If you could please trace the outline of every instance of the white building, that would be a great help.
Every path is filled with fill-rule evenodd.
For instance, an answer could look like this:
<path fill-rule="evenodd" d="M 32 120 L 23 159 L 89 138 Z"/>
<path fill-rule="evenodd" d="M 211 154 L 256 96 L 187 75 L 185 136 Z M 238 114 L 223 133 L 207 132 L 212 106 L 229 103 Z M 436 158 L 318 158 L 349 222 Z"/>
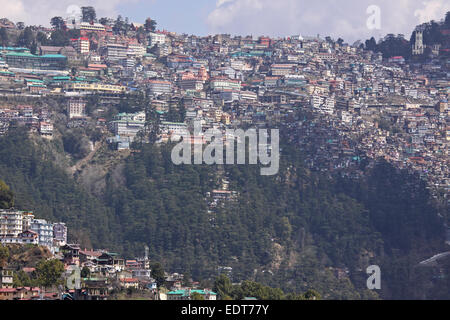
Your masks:
<path fill-rule="evenodd" d="M 17 236 L 21 233 L 29 228 L 34 217 L 33 213 L 29 212 L 25 212 L 12 209 L 8 210 L 0 210 L 0 237 L 5 236 Z"/>
<path fill-rule="evenodd" d="M 43 246 L 47 246 L 49 248 L 53 248 L 53 227 L 52 223 L 48 223 L 46 220 L 42 219 L 33 219 L 31 223 L 31 231 L 35 232 L 38 236 L 38 244 Z"/>
<path fill-rule="evenodd" d="M 123 59 L 127 58 L 128 49 L 127 46 L 119 44 L 112 43 L 108 43 L 106 47 L 106 52 L 107 60 L 111 62 L 116 62 Z"/>
<path fill-rule="evenodd" d="M 333 114 L 335 106 L 335 101 L 334 97 L 330 97 L 318 95 L 313 95 L 310 100 L 311 106 L 312 108 L 320 113 L 329 114 Z"/>
<path fill-rule="evenodd" d="M 85 117 L 85 113 L 86 103 L 87 102 L 82 99 L 70 99 L 68 102 L 68 114 L 70 119 L 75 118 L 81 118 Z"/>
<path fill-rule="evenodd" d="M 149 42 L 150 46 L 155 46 L 153 45 L 161 44 L 159 45 L 165 44 L 166 40 L 166 35 L 161 33 L 151 32 L 149 36 Z"/>
<path fill-rule="evenodd" d="M 131 56 L 137 57 L 141 57 L 145 55 L 146 53 L 146 48 L 143 46 L 139 44 L 129 44 L 128 47 L 127 54 Z"/>
<path fill-rule="evenodd" d="M 77 53 L 81 54 L 85 54 L 89 53 L 90 49 L 90 43 L 89 38 L 83 37 L 81 37 L 77 39 L 71 39 L 73 45 L 77 52 Z"/>
<path fill-rule="evenodd" d="M 148 84 L 149 93 L 154 95 L 158 95 L 166 93 L 171 93 L 172 89 L 172 85 L 171 82 L 162 80 L 150 80 L 149 79 Z"/>

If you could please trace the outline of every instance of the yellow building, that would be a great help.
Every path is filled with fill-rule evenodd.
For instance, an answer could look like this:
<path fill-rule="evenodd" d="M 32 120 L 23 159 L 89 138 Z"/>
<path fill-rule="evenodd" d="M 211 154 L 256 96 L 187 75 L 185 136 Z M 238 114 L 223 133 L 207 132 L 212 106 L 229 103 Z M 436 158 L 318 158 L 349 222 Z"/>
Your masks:
<path fill-rule="evenodd" d="M 106 84 L 94 83 L 71 83 L 66 85 L 65 90 L 68 91 L 89 91 L 93 92 L 114 93 L 123 93 L 127 90 L 125 86 L 115 85 Z"/>

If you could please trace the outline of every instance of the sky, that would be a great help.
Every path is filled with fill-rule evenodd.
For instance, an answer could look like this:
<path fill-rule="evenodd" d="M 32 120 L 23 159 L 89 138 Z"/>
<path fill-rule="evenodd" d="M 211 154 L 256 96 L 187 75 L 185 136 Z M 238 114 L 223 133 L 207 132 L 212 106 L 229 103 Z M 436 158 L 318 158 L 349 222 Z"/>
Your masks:
<path fill-rule="evenodd" d="M 143 23 L 147 17 L 157 20 L 158 28 L 180 33 L 195 34 L 201 36 L 210 34 L 225 33 L 233 35 L 242 35 L 286 37 L 294 35 L 330 37 L 336 39 L 341 36 L 346 42 L 352 43 L 357 40 L 364 40 L 373 36 L 378 39 L 389 33 L 404 34 L 408 39 L 416 25 L 433 20 L 440 21 L 450 9 L 450 0 L 190 0 L 80 0 L 0 0 L 0 17 L 6 17 L 15 22 L 22 21 L 28 24 L 48 26 L 51 18 L 55 16 L 67 16 L 68 9 L 72 6 L 95 6 L 98 17 L 117 17 L 118 13 L 125 17 L 129 17 L 129 21 Z"/>

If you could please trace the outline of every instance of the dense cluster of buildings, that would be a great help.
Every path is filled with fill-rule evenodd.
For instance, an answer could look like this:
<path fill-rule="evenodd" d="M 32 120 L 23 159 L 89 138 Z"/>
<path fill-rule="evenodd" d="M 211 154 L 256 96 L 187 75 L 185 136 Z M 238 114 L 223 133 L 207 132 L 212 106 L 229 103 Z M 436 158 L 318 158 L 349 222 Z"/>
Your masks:
<path fill-rule="evenodd" d="M 433 47 L 427 62 L 406 61 L 404 57 L 386 57 L 358 46 L 334 41 L 328 38 L 294 36 L 281 38 L 231 36 L 226 34 L 202 37 L 156 30 L 138 33 L 139 24 L 134 23 L 126 35 L 114 31 L 114 21 L 107 20 L 104 25 L 97 23 L 81 23 L 70 27 L 80 30 L 81 38 L 71 40 L 69 47 L 38 47 L 39 56 L 31 54 L 27 48 L 0 47 L 0 93 L 4 95 L 56 95 L 68 98 L 68 112 L 70 120 L 86 117 L 86 100 L 91 94 L 99 96 L 98 108 L 105 111 L 117 104 L 120 97 L 143 92 L 150 102 L 141 113 L 131 114 L 121 113 L 107 120 L 100 114 L 96 120 L 114 135 L 107 141 L 117 150 L 129 149 L 139 132 L 147 133 L 151 131 L 145 118 L 146 112 L 153 109 L 159 116 L 158 130 L 159 142 L 164 142 L 188 128 L 196 121 L 201 121 L 203 129 L 215 128 L 223 131 L 241 126 L 288 128 L 291 139 L 307 150 L 314 151 L 308 154 L 307 163 L 315 170 L 345 170 L 351 175 L 359 175 L 353 169 L 362 158 L 384 158 L 402 168 L 406 167 L 418 172 L 435 187 L 449 191 L 449 168 L 448 145 L 450 138 L 448 97 L 449 93 L 450 60 L 446 46 Z M 0 133 L 6 131 L 11 119 L 21 121 L 45 135 L 51 135 L 52 125 L 47 119 L 16 110 L 0 109 Z M 423 34 L 419 27 L 411 51 L 413 56 L 423 54 L 425 48 Z M 299 112 L 308 112 L 314 116 L 303 119 L 298 117 Z M 442 37 L 449 37 L 449 31 L 441 27 Z M 174 120 L 173 113 L 181 116 Z M 45 33 L 52 30 L 40 30 Z"/>
<path fill-rule="evenodd" d="M 53 124 L 50 118 L 49 110 L 46 108 L 38 108 L 31 105 L 24 105 L 2 106 L 0 104 L 0 135 L 5 134 L 10 126 L 10 125 L 23 126 L 28 128 L 32 132 L 40 133 L 42 136 L 51 138 L 53 135 Z"/>
<path fill-rule="evenodd" d="M 183 274 L 164 272 L 164 281 L 163 288 L 159 288 L 157 281 L 152 276 L 151 264 L 148 255 L 148 248 L 145 252 L 145 256 L 133 259 L 123 259 L 119 254 L 105 250 L 90 250 L 81 248 L 79 244 L 69 244 L 61 242 L 58 250 L 51 259 L 57 259 L 64 263 L 64 272 L 61 277 L 67 284 L 58 290 L 48 288 L 30 287 L 14 287 L 13 282 L 14 274 L 17 270 L 5 268 L 0 268 L 0 300 L 108 300 L 116 292 L 137 292 L 149 299 L 156 300 L 191 300 L 194 293 L 201 296 L 206 300 L 216 300 L 218 294 L 209 289 L 201 289 L 198 282 L 191 282 L 191 278 L 186 280 L 192 283 L 186 286 Z M 22 271 L 30 274 L 34 272 L 36 268 L 22 267 Z M 61 231 L 56 229 L 56 233 Z"/>
<path fill-rule="evenodd" d="M 222 130 L 239 127 L 280 128 L 291 141 L 305 150 L 306 164 L 314 171 L 338 171 L 343 175 L 357 177 L 362 174 L 359 164 L 365 159 L 383 158 L 399 168 L 406 168 L 421 175 L 429 184 L 430 188 L 444 190 L 448 197 L 450 189 L 450 158 L 448 153 L 450 140 L 450 119 L 449 96 L 450 63 L 449 48 L 433 47 L 427 62 L 406 61 L 405 57 L 383 57 L 381 53 L 366 50 L 359 46 L 336 42 L 328 38 L 293 36 L 283 38 L 219 35 L 202 37 L 157 30 L 140 34 L 133 24 L 126 35 L 113 31 L 113 21 L 107 20 L 105 24 L 87 23 L 71 26 L 80 30 L 81 36 L 66 47 L 39 46 L 37 54 L 31 54 L 28 48 L 0 47 L 0 96 L 57 96 L 66 98 L 68 119 L 82 119 L 87 117 L 86 106 L 88 98 L 93 95 L 99 96 L 97 110 L 106 111 L 117 105 L 123 96 L 143 93 L 151 102 L 137 113 L 118 113 L 106 120 L 101 112 L 91 116 L 114 136 L 107 141 L 119 150 L 128 149 L 139 133 L 148 130 L 147 110 L 155 111 L 158 117 L 158 142 L 162 143 L 192 127 L 194 122 L 201 121 L 203 132 L 211 128 Z M 152 280 L 140 262 L 122 261 L 112 253 L 83 251 L 78 246 L 66 245 L 62 259 L 69 265 L 87 266 L 93 273 L 116 273 L 125 287 L 154 286 Z M 5 132 L 11 122 L 21 122 L 44 135 L 52 135 L 53 128 L 46 109 L 37 110 L 31 106 L 0 107 L 0 134 Z M 20 227 L 11 234 L 6 233 L 2 241 L 28 241 L 51 244 L 50 238 L 40 234 L 48 223 L 32 218 L 20 218 Z M 221 190 L 213 190 L 206 196 L 212 223 L 215 209 L 225 201 L 232 200 L 237 194 L 227 189 L 226 176 Z M 108 275 L 99 280 L 92 280 L 92 297 L 104 298 Z M 423 33 L 417 30 L 415 43 L 411 50 L 413 55 L 424 54 Z M 167 299 L 180 299 L 190 295 L 175 286 L 167 295 Z M 208 298 L 215 297 L 211 292 L 202 291 Z M 442 37 L 449 37 L 449 30 L 443 30 Z M 192 139 L 204 140 L 201 133 Z M 143 274 L 147 282 L 138 281 Z M 49 34 L 51 30 L 42 29 L 42 33 Z M 56 234 L 53 224 L 49 232 Z M 120 272 L 129 273 L 121 279 Z"/>
<path fill-rule="evenodd" d="M 26 212 L 13 209 L 3 210 L 0 210 L 0 243 L 5 245 L 10 244 L 15 244 L 24 245 L 29 244 L 34 245 L 45 246 L 53 253 L 57 252 L 61 246 L 65 245 L 67 241 L 67 228 L 65 224 L 60 222 L 56 223 L 51 223 L 44 219 L 37 219 L 32 212 Z"/>

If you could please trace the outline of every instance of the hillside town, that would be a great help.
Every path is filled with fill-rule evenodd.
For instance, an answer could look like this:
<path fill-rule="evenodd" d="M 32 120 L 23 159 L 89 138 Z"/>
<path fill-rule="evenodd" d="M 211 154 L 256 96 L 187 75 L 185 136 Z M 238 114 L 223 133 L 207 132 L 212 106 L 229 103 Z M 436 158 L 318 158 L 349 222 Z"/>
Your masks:
<path fill-rule="evenodd" d="M 204 132 L 212 127 L 224 133 L 227 129 L 249 127 L 279 129 L 289 141 L 305 150 L 305 163 L 313 171 L 330 172 L 357 179 L 363 175 L 361 162 L 382 158 L 400 169 L 406 169 L 421 176 L 435 195 L 441 195 L 450 203 L 450 104 L 450 28 L 442 20 L 439 31 L 446 40 L 445 45 L 426 46 L 423 41 L 423 29 L 419 26 L 415 31 L 414 45 L 410 47 L 411 59 L 400 56 L 386 57 L 363 46 L 326 38 L 297 35 L 282 38 L 218 35 L 201 37 L 156 29 L 156 22 L 148 19 L 145 24 L 112 19 L 71 21 L 60 18 L 51 28 L 34 26 L 28 29 L 6 19 L 0 19 L 0 26 L 11 39 L 29 32 L 41 39 L 31 46 L 3 40 L 0 47 L 0 110 L 0 135 L 6 135 L 10 127 L 27 127 L 31 133 L 50 140 L 56 135 L 61 113 L 67 128 L 93 126 L 99 133 L 98 141 L 88 141 L 91 152 L 99 140 L 117 153 L 133 149 L 133 142 L 166 144 L 199 121 Z M 138 290 L 146 293 L 148 300 L 186 300 L 195 293 L 207 300 L 217 300 L 217 293 L 196 283 L 189 283 L 182 274 L 163 272 L 166 291 L 160 289 L 152 271 L 148 249 L 142 258 L 126 259 L 107 249 L 82 248 L 79 244 L 71 243 L 65 223 L 39 219 L 31 212 L 10 209 L 0 211 L 0 241 L 2 245 L 39 246 L 47 248 L 51 257 L 64 263 L 63 279 L 70 279 L 81 272 L 74 284 L 49 291 L 41 287 L 13 287 L 13 275 L 17 270 L 2 268 L 0 280 L 0 300 L 31 299 L 106 300 L 117 290 Z M 215 209 L 226 201 L 233 201 L 238 193 L 228 188 L 227 176 L 222 176 L 222 189 L 210 191 L 205 195 L 213 227 Z M 129 111 L 110 114 L 110 110 L 126 98 L 138 99 L 142 95 L 148 103 L 144 106 L 131 106 Z M 56 31 L 77 36 L 61 46 L 49 45 Z M 54 98 L 62 102 L 57 111 L 44 104 L 32 103 L 44 98 Z M 426 52 L 427 62 L 415 62 L 414 57 L 422 57 Z M 21 271 L 31 274 L 36 269 L 24 266 Z"/>
<path fill-rule="evenodd" d="M 123 27 L 123 22 L 110 19 L 101 23 L 89 21 L 72 24 L 62 21 L 63 27 L 36 28 L 37 33 L 49 39 L 56 28 L 74 30 L 81 35 L 66 46 L 38 46 L 33 54 L 25 47 L 0 47 L 0 92 L 5 97 L 38 97 L 55 96 L 64 98 L 68 127 L 81 126 L 91 121 L 108 136 L 107 141 L 114 150 L 127 150 L 137 140 L 157 126 L 158 143 L 167 142 L 171 136 L 192 127 L 194 121 L 201 121 L 203 129 L 217 128 L 223 131 L 242 126 L 275 127 L 287 130 L 291 139 L 309 151 L 307 164 L 314 170 L 341 170 L 345 175 L 358 176 L 357 164 L 365 158 L 383 158 L 401 168 L 408 168 L 422 175 L 432 188 L 449 192 L 449 167 L 448 146 L 450 136 L 448 98 L 449 48 L 437 45 L 428 50 L 431 58 L 425 63 L 406 63 L 403 57 L 384 58 L 381 52 L 376 53 L 359 46 L 317 37 L 294 36 L 281 38 L 231 36 L 226 34 L 204 37 L 156 30 L 150 18 L 145 24 L 131 23 Z M 55 115 L 46 108 L 20 104 L 0 107 L 0 134 L 5 132 L 12 123 L 26 126 L 32 131 L 51 139 L 54 129 L 53 119 Z M 106 111 L 123 97 L 143 92 L 151 103 L 136 113 L 117 113 L 107 120 Z M 420 25 L 415 32 L 415 41 L 410 51 L 413 57 L 423 54 L 426 48 Z M 95 110 L 87 110 L 88 99 L 93 96 L 99 97 Z M 0 26 L 10 31 L 19 27 L 5 18 Z M 157 125 L 149 119 L 149 110 L 157 111 Z M 298 111 L 312 113 L 313 119 L 300 118 Z M 449 29 L 442 23 L 442 35 L 448 37 Z M 183 114 L 174 121 L 173 112 Z"/>
<path fill-rule="evenodd" d="M 105 249 L 97 250 L 82 248 L 77 244 L 67 243 L 68 231 L 64 223 L 50 223 L 43 219 L 36 219 L 33 213 L 12 209 L 7 210 L 0 210 L 0 244 L 7 247 L 18 246 L 25 248 L 42 248 L 48 252 L 48 259 L 61 261 L 65 267 L 61 277 L 68 284 L 57 291 L 49 290 L 43 287 L 20 287 L 14 286 L 15 273 L 24 272 L 31 275 L 36 272 L 36 268 L 28 266 L 26 262 L 22 263 L 19 269 L 0 265 L 0 300 L 107 300 L 111 292 L 122 290 L 145 292 L 147 299 L 158 300 L 189 300 L 194 292 L 207 300 L 216 300 L 218 294 L 209 289 L 199 289 L 199 283 L 190 282 L 189 286 L 185 285 L 183 274 L 161 272 L 166 290 L 158 290 L 158 282 L 152 276 L 152 272 L 148 249 L 146 247 L 144 257 L 133 259 L 124 259 L 118 254 Z"/>

